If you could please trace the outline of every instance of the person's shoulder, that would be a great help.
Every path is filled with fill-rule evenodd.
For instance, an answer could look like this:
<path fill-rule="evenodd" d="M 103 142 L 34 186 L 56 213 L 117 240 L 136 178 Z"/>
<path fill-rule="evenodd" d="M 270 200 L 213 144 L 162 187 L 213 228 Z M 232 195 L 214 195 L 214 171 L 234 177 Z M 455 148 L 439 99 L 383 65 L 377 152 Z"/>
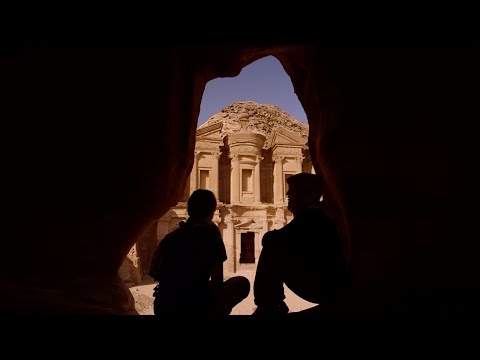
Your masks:
<path fill-rule="evenodd" d="M 186 228 L 182 226 L 180 226 L 170 231 L 166 236 L 167 237 L 171 237 L 169 238 L 175 237 L 185 232 Z"/>
<path fill-rule="evenodd" d="M 178 225 L 169 231 L 165 236 L 165 238 L 174 236 L 181 232 L 182 232 L 186 229 L 185 228 L 186 223 L 183 221 L 181 221 Z"/>
<path fill-rule="evenodd" d="M 195 221 L 197 222 L 191 224 L 190 226 L 190 230 L 196 234 L 197 236 L 206 237 L 221 237 L 220 231 L 218 227 L 215 223 L 207 221 Z"/>
<path fill-rule="evenodd" d="M 277 238 L 281 237 L 282 229 L 275 229 L 268 231 L 263 235 L 262 242 L 262 246 L 270 245 L 275 242 L 275 239 L 279 239 Z"/>
<path fill-rule="evenodd" d="M 215 223 L 207 221 L 202 221 L 204 222 L 200 222 L 195 226 L 198 226 L 198 228 L 204 230 L 202 231 L 217 233 L 219 232 L 219 228 L 218 227 Z"/>
<path fill-rule="evenodd" d="M 318 224 L 323 222 L 327 222 L 331 220 L 326 211 L 321 207 L 314 207 L 306 209 L 297 216 L 296 220 L 299 220 L 308 222 L 317 223 Z"/>
<path fill-rule="evenodd" d="M 187 228 L 184 222 L 180 222 L 178 226 L 169 232 L 165 235 L 161 242 L 167 242 L 172 240 L 181 236 L 186 232 Z"/>

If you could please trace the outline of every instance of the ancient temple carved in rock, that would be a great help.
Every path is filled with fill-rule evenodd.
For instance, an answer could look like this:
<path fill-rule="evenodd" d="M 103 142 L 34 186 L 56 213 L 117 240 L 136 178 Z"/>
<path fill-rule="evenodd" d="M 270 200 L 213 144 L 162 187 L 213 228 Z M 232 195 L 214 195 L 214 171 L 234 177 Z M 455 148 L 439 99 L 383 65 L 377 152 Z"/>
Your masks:
<path fill-rule="evenodd" d="M 153 225 L 132 249 L 129 255 L 128 270 L 126 262 L 120 271 L 123 278 L 134 282 L 146 275 L 155 247 L 167 233 L 178 227 L 179 222 L 188 219 L 186 201 L 193 190 L 200 188 L 208 189 L 214 192 L 218 200 L 218 207 L 213 221 L 219 226 L 226 246 L 228 258 L 223 269 L 227 275 L 243 270 L 254 270 L 261 250 L 261 239 L 266 231 L 282 227 L 292 219 L 292 215 L 286 208 L 287 177 L 300 172 L 314 172 L 308 150 L 308 125 L 294 118 L 276 106 L 259 104 L 252 102 L 236 102 L 211 117 L 197 129 L 194 164 L 182 199 Z"/>

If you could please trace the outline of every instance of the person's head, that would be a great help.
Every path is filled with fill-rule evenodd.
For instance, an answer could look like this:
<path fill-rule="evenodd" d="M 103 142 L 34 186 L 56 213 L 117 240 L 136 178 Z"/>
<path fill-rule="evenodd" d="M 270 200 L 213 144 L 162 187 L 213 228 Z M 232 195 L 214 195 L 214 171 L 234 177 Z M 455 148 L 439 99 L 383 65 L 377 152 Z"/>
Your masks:
<path fill-rule="evenodd" d="M 216 198 L 213 192 L 209 190 L 203 189 L 198 189 L 193 191 L 189 198 L 187 203 L 187 207 L 188 215 L 193 218 L 206 218 L 211 220 L 213 217 L 216 209 L 217 203 Z"/>
<path fill-rule="evenodd" d="M 322 195 L 323 195 L 324 185 L 321 177 L 315 174 L 307 173 L 300 173 L 291 176 L 286 179 L 288 186 L 288 190 L 286 194 L 288 198 L 288 208 L 294 215 L 303 210 L 311 206 L 318 204 Z"/>

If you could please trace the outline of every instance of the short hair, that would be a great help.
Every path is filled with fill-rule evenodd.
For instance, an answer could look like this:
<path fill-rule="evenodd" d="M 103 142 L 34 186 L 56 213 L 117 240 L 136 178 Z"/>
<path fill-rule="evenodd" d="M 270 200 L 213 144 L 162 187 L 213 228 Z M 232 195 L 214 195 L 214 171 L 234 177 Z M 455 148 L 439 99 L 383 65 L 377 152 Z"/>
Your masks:
<path fill-rule="evenodd" d="M 187 210 L 190 217 L 199 217 L 201 218 L 210 216 L 216 209 L 217 205 L 216 197 L 212 191 L 205 189 L 198 189 L 193 191 L 188 200 L 187 205 Z"/>
<path fill-rule="evenodd" d="M 291 176 L 286 179 L 287 185 L 288 183 L 289 188 L 293 188 L 301 190 L 304 194 L 311 194 L 312 196 L 316 196 L 320 197 L 324 191 L 324 183 L 322 179 L 319 175 L 310 173 L 299 173 Z"/>

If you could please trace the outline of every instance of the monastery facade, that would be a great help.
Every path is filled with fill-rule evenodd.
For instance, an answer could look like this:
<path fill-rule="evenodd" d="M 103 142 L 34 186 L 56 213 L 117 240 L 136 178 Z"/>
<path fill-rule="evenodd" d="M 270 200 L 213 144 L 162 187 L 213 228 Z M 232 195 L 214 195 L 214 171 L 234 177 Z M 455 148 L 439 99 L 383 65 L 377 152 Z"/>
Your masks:
<path fill-rule="evenodd" d="M 194 164 L 183 196 L 177 205 L 164 214 L 132 249 L 129 255 L 130 267 L 137 268 L 139 273 L 133 281 L 137 281 L 148 273 L 148 269 L 155 247 L 167 233 L 178 227 L 179 222 L 188 219 L 186 200 L 195 189 L 210 189 L 216 196 L 219 203 L 213 220 L 218 226 L 223 236 L 228 258 L 224 268 L 226 275 L 233 274 L 241 270 L 254 270 L 261 250 L 261 241 L 265 232 L 282 227 L 292 219 L 292 215 L 286 208 L 287 177 L 302 172 L 314 172 L 308 150 L 308 125 L 294 118 L 274 105 L 263 105 L 252 102 L 238 102 L 232 104 L 210 118 L 197 129 Z M 123 278 L 129 272 L 123 264 Z"/>

